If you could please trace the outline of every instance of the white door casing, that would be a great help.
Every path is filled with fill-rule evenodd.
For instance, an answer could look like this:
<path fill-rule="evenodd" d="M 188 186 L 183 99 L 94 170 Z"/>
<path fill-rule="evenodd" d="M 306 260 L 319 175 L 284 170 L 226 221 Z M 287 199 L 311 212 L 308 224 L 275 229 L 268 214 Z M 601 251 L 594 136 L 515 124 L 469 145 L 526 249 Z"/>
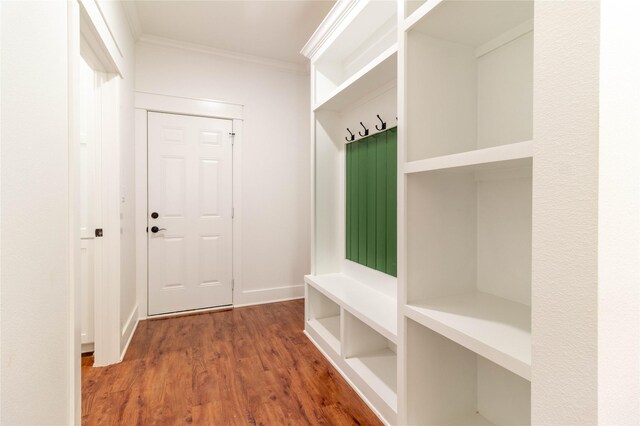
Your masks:
<path fill-rule="evenodd" d="M 228 120 L 172 114 L 148 112 L 148 314 L 154 315 L 230 305 L 232 300 L 232 121 Z M 158 233 L 151 232 L 154 225 L 161 229 Z M 160 215 L 155 219 L 151 216 L 154 211 Z"/>

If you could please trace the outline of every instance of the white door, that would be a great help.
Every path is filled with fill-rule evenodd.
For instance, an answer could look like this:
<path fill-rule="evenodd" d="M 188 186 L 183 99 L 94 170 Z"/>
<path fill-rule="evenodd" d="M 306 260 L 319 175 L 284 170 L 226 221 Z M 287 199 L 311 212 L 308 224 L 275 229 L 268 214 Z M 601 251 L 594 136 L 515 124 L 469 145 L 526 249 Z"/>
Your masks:
<path fill-rule="evenodd" d="M 99 218 L 99 180 L 101 140 L 98 136 L 98 125 L 96 104 L 99 99 L 99 93 L 96 86 L 96 72 L 82 59 L 80 65 L 80 88 L 81 114 L 79 118 L 80 142 L 79 158 L 80 162 L 80 193 L 79 197 L 80 205 L 80 278 L 81 300 L 81 342 L 84 350 L 93 351 L 94 335 L 94 292 L 96 273 L 96 258 L 99 253 L 99 243 L 95 237 L 95 231 Z"/>
<path fill-rule="evenodd" d="M 230 305 L 232 300 L 232 121 L 227 120 L 159 113 L 148 113 L 148 120 L 148 278 L 148 310 L 151 315 Z"/>

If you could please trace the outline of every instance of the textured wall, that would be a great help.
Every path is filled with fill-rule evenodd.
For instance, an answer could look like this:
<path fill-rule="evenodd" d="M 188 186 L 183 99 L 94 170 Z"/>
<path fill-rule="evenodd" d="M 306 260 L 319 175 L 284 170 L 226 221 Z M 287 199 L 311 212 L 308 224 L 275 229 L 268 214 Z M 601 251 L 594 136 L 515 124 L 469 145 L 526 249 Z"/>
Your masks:
<path fill-rule="evenodd" d="M 532 423 L 538 425 L 587 425 L 597 423 L 597 312 L 598 138 L 599 2 L 536 2 L 535 14 L 534 99 L 534 134 L 532 280 L 533 353 L 532 366 Z"/>

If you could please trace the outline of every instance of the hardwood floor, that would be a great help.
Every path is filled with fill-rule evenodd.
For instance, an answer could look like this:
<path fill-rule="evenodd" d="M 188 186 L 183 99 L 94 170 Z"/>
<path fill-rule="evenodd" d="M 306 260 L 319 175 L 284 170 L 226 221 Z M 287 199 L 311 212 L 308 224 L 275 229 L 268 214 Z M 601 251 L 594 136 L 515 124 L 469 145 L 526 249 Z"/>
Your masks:
<path fill-rule="evenodd" d="M 302 332 L 304 323 L 304 307 L 302 299 L 219 312 L 140 322 L 124 361 L 116 365 L 100 368 L 82 365 L 82 423 L 88 425 L 179 425 L 186 424 L 209 425 L 380 425 L 380 421 L 356 394 Z"/>

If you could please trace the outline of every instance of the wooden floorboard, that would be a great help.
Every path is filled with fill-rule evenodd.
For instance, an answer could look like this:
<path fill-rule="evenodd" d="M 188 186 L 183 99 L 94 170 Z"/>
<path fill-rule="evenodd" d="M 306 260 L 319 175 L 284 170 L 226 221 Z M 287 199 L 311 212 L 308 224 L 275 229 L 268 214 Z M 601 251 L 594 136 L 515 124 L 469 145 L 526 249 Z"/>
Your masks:
<path fill-rule="evenodd" d="M 82 360 L 82 423 L 89 425 L 381 425 L 379 420 L 307 338 L 303 335 L 304 305 L 302 300 L 291 301 L 173 318 L 140 321 L 123 363 L 95 369 L 89 360 Z"/>

